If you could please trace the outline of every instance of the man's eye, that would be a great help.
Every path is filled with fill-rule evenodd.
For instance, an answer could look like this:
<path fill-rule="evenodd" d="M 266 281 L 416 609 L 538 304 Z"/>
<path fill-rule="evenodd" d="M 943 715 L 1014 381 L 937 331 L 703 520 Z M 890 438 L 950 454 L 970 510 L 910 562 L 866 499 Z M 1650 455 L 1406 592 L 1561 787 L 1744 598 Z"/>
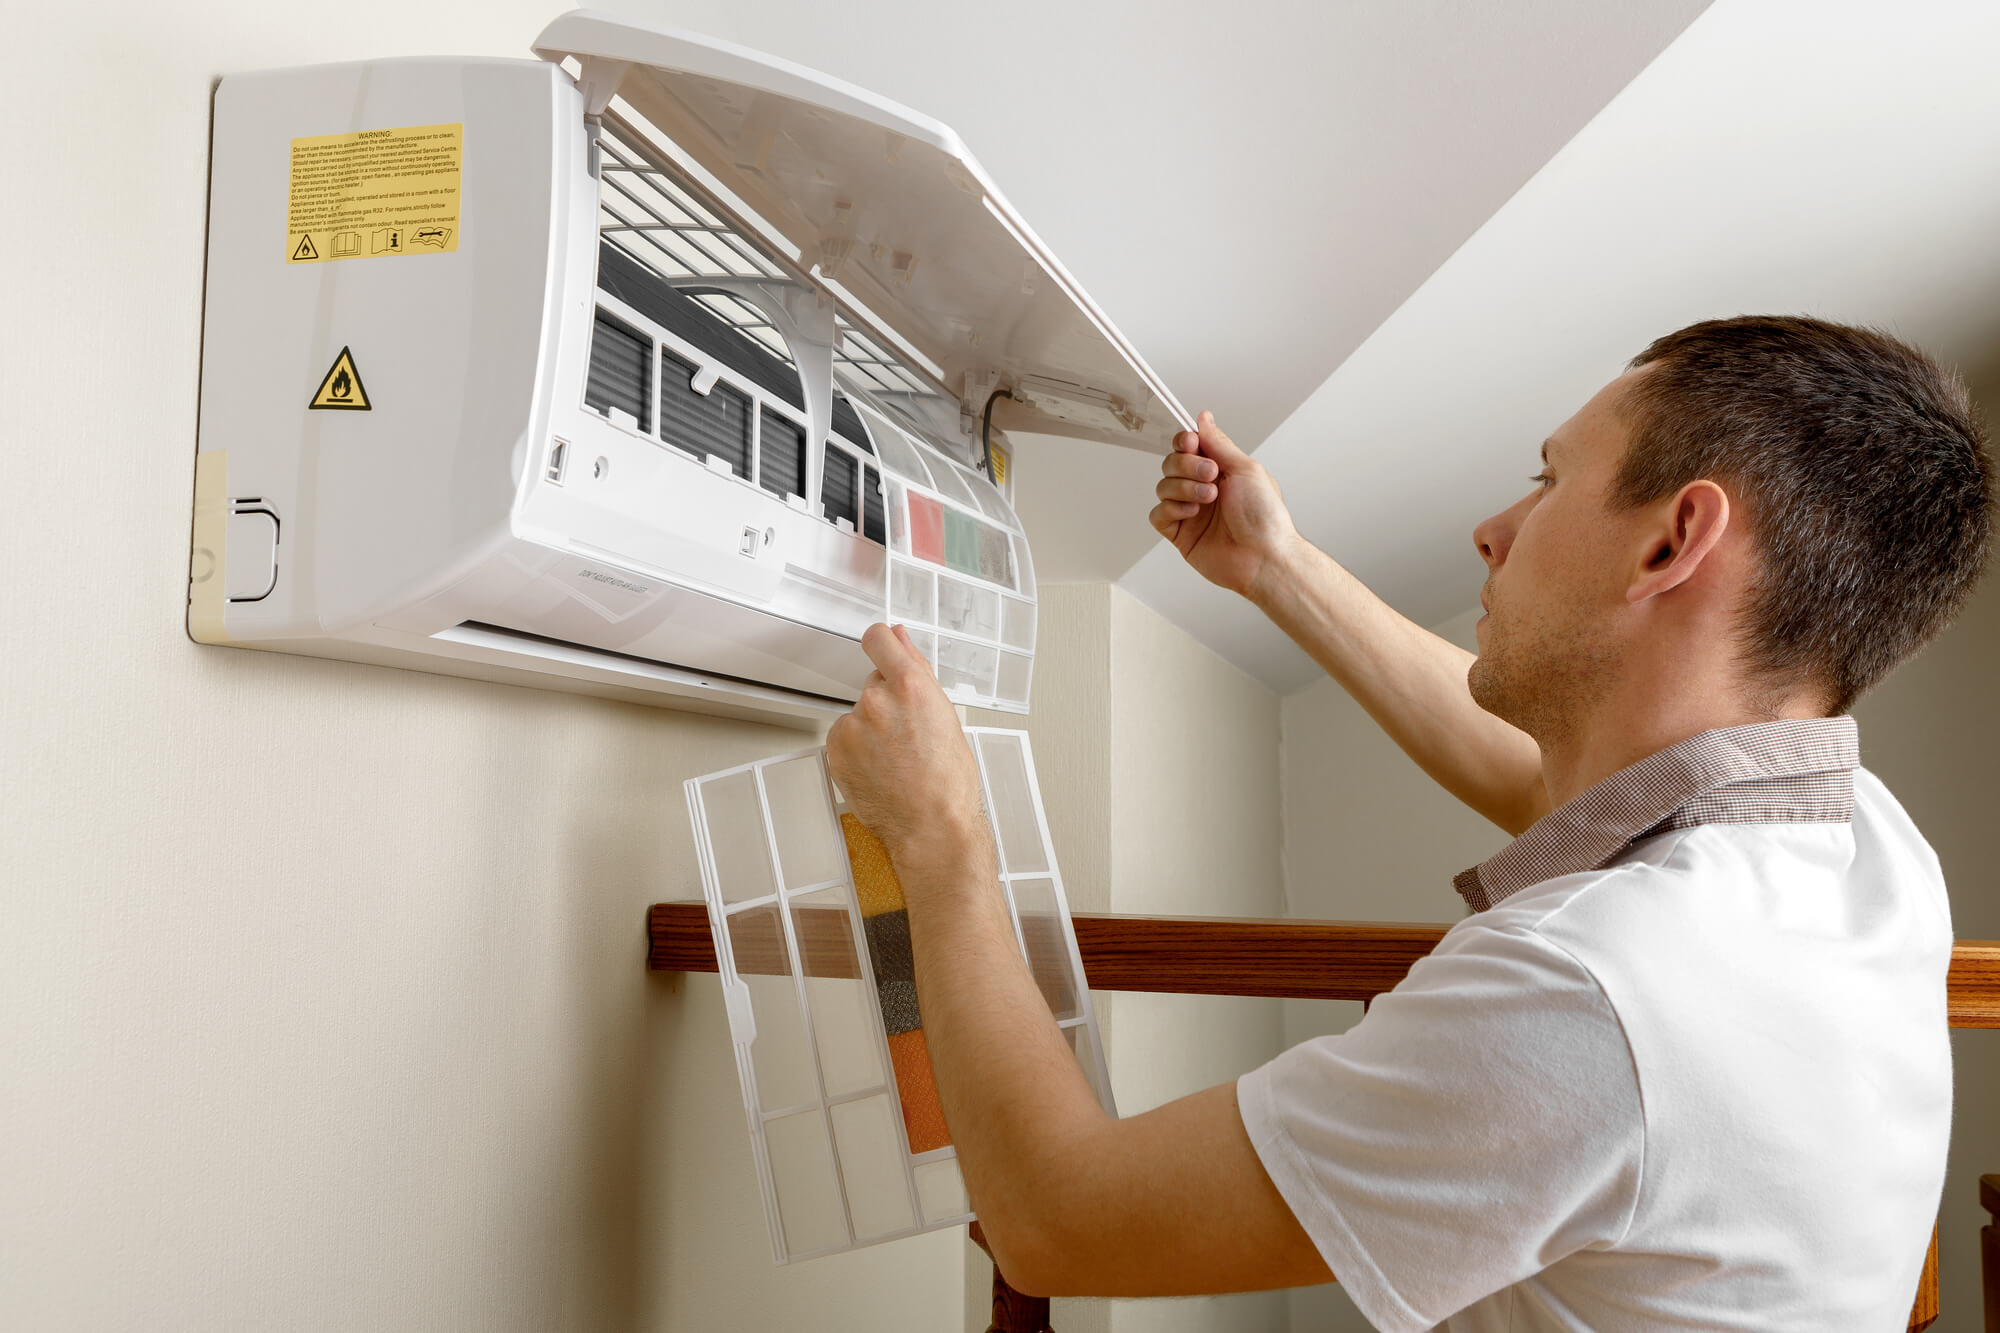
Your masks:
<path fill-rule="evenodd" d="M 1528 479 L 1532 482 L 1545 487 L 1554 481 L 1553 477 L 1544 472 L 1533 475 Z"/>

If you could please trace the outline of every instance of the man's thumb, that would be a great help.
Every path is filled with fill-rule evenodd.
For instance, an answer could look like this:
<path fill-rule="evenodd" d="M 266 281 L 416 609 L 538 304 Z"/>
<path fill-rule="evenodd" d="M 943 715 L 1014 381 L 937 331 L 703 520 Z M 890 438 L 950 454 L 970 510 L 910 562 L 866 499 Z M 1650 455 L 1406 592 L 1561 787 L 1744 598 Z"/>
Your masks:
<path fill-rule="evenodd" d="M 1232 439 L 1219 428 L 1212 412 L 1203 410 L 1196 419 L 1201 453 L 1216 462 L 1224 473 L 1233 471 L 1252 461 L 1249 454 L 1234 443 Z"/>

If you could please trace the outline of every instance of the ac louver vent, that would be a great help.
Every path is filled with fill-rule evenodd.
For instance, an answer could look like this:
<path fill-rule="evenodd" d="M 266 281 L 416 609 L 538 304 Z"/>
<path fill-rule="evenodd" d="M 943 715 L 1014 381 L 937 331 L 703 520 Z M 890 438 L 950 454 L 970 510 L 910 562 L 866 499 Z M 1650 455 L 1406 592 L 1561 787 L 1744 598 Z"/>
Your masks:
<path fill-rule="evenodd" d="M 880 473 L 875 467 L 867 467 L 865 471 L 865 479 L 863 495 L 864 511 L 864 535 L 870 540 L 883 544 L 887 543 L 886 514 Z"/>
<path fill-rule="evenodd" d="M 715 382 L 706 395 L 695 392 L 690 383 L 698 367 L 664 349 L 661 355 L 661 399 L 662 437 L 668 444 L 701 457 L 712 455 L 725 459 L 736 476 L 750 478 L 751 400 L 730 384 Z"/>
<path fill-rule="evenodd" d="M 596 317 L 585 397 L 586 406 L 606 414 L 611 408 L 628 414 L 642 431 L 651 432 L 651 340 L 630 329 L 600 310 Z"/>
<path fill-rule="evenodd" d="M 779 496 L 804 494 L 805 452 L 805 431 L 803 427 L 767 409 L 760 414 L 759 481 L 763 488 Z"/>
<path fill-rule="evenodd" d="M 858 464 L 852 456 L 829 445 L 824 450 L 824 472 L 822 484 L 823 516 L 830 521 L 844 518 L 853 526 L 857 521 Z"/>
<path fill-rule="evenodd" d="M 834 432 L 863 451 L 872 454 L 876 451 L 861 418 L 845 395 L 837 393 L 834 398 L 832 423 Z"/>
<path fill-rule="evenodd" d="M 730 325 L 713 310 L 674 287 L 609 241 L 600 244 L 598 286 L 626 303 L 636 311 L 762 389 L 797 408 L 804 408 L 803 391 L 795 369 Z"/>

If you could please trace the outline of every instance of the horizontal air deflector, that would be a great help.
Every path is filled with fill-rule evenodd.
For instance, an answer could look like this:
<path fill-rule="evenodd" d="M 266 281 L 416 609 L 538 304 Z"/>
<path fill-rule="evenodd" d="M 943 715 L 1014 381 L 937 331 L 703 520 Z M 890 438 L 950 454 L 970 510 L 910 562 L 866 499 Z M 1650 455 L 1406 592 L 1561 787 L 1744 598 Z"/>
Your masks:
<path fill-rule="evenodd" d="M 469 619 L 435 636 L 463 642 L 478 642 L 537 655 L 536 649 L 555 650 L 560 655 L 625 662 L 679 676 L 750 688 L 777 696 L 788 695 L 801 701 L 844 710 L 851 706 L 851 701 L 801 690 L 787 690 L 752 679 L 709 670 L 687 667 L 671 662 L 592 646 Z"/>

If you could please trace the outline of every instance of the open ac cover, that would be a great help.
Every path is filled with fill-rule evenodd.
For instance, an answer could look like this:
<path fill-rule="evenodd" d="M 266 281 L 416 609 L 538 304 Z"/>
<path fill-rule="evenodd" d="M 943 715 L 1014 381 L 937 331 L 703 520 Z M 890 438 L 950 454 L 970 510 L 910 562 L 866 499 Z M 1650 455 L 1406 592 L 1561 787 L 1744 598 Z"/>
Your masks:
<path fill-rule="evenodd" d="M 216 92 L 190 628 L 196 640 L 342 657 L 771 718 L 822 719 L 855 698 L 870 668 L 857 640 L 874 620 L 908 623 L 956 701 L 1025 712 L 1035 636 L 1035 583 L 1028 543 L 1009 500 L 1007 429 L 1161 450 L 1188 416 L 944 126 L 839 81 L 734 46 L 577 11 L 554 21 L 535 44 L 540 60 L 391 60 L 230 76 Z"/>

